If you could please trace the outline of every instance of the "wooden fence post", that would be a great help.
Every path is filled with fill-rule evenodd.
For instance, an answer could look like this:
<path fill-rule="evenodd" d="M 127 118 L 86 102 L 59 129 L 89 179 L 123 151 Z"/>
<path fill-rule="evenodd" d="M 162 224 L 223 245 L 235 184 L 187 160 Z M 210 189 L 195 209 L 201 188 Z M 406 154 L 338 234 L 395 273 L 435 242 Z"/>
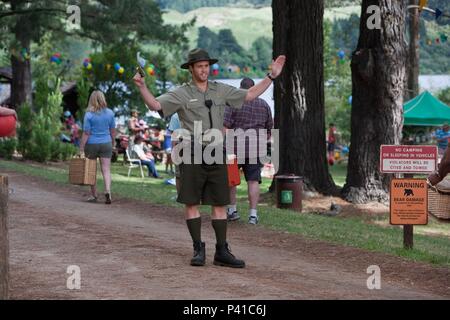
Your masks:
<path fill-rule="evenodd" d="M 9 191 L 8 184 L 8 178 L 4 176 L 0 176 L 0 300 L 4 300 L 8 299 L 9 281 L 9 247 L 7 218 L 8 218 L 7 212 L 8 206 L 8 195 Z"/>

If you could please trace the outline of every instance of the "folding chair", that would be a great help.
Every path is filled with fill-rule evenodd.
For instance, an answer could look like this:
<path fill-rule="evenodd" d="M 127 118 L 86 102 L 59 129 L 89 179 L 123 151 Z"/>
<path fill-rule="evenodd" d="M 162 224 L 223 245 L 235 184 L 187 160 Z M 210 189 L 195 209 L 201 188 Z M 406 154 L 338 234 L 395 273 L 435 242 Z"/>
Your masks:
<path fill-rule="evenodd" d="M 128 169 L 128 177 L 130 177 L 131 170 L 134 168 L 140 168 L 141 173 L 141 177 L 144 178 L 144 175 L 141 160 L 132 158 L 131 159 L 130 152 L 127 148 L 126 150 L 126 154 Z"/>

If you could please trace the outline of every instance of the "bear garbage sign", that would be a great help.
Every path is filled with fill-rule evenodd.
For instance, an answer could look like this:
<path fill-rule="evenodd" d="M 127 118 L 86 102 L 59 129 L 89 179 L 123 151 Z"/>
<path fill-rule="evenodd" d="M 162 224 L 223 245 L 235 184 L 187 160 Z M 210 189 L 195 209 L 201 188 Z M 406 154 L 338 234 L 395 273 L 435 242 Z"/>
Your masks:
<path fill-rule="evenodd" d="M 424 225 L 428 224 L 428 197 L 427 184 L 425 179 L 393 179 L 391 182 L 390 197 L 390 225 Z"/>

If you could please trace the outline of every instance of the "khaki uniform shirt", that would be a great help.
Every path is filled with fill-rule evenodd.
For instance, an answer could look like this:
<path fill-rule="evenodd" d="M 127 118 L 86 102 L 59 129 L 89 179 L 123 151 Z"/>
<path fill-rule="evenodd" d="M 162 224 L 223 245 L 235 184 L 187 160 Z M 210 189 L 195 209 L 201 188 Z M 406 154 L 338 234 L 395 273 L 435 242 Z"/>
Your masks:
<path fill-rule="evenodd" d="M 210 123 L 209 112 L 211 112 L 212 124 L 213 128 L 223 130 L 224 113 L 227 106 L 237 108 L 241 108 L 245 100 L 247 94 L 247 90 L 239 89 L 225 84 L 209 81 L 207 92 L 201 92 L 193 82 L 184 85 L 172 91 L 162 95 L 157 98 L 161 105 L 163 113 L 166 117 L 178 112 L 181 128 L 188 130 L 192 134 L 194 134 L 194 121 L 202 121 L 202 131 L 204 132 L 211 128 Z M 205 104 L 205 100 L 212 100 L 212 105 L 210 111 Z"/>

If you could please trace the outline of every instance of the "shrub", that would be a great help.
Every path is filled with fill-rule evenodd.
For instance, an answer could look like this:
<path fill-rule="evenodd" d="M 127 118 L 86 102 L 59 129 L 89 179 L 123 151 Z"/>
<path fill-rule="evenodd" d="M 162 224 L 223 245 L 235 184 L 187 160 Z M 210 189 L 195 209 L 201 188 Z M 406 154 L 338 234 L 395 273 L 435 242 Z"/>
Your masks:
<path fill-rule="evenodd" d="M 33 122 L 34 114 L 29 104 L 23 104 L 18 110 L 19 128 L 18 126 L 17 135 L 18 139 L 17 150 L 24 158 L 28 158 L 29 153 L 31 150 L 33 142 L 32 140 L 33 126 Z"/>
<path fill-rule="evenodd" d="M 0 157 L 2 157 L 6 159 L 11 160 L 15 150 L 16 150 L 17 144 L 17 139 L 15 138 L 0 138 Z"/>

